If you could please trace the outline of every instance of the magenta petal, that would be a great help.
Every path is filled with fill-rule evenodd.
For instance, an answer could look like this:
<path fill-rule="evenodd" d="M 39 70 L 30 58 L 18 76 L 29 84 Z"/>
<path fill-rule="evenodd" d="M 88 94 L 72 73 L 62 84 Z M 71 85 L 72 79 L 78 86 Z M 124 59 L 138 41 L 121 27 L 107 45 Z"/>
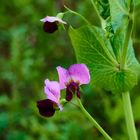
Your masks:
<path fill-rule="evenodd" d="M 59 66 L 56 68 L 59 76 L 60 88 L 61 89 L 65 89 L 66 88 L 66 84 L 70 78 L 70 76 L 67 70 Z"/>
<path fill-rule="evenodd" d="M 58 22 L 64 24 L 66 24 L 66 22 L 61 19 L 57 17 L 50 16 L 46 16 L 46 17 L 40 20 L 40 21 L 45 22 L 47 21 L 53 23 L 54 22 Z"/>
<path fill-rule="evenodd" d="M 54 81 L 49 81 L 47 78 L 45 81 L 45 85 L 44 89 L 45 93 L 47 96 L 47 98 L 57 103 L 59 103 L 60 95 L 60 87 L 58 82 Z"/>
<path fill-rule="evenodd" d="M 90 81 L 90 76 L 89 71 L 86 65 L 84 64 L 73 64 L 75 65 L 71 65 L 68 70 L 69 73 L 71 77 L 74 81 L 79 81 L 80 85 L 84 84 L 88 84 Z"/>

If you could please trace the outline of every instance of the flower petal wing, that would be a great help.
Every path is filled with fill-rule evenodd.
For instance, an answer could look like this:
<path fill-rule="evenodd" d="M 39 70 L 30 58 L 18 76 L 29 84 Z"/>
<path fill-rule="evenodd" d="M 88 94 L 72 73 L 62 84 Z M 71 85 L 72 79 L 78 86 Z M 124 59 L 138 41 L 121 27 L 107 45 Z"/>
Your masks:
<path fill-rule="evenodd" d="M 68 70 L 69 73 L 71 77 L 74 81 L 79 81 L 81 86 L 82 83 L 83 84 L 88 84 L 90 81 L 90 74 L 88 69 L 86 65 L 84 64 L 73 64 L 75 65 L 71 65 Z"/>
<path fill-rule="evenodd" d="M 49 99 L 56 103 L 58 103 L 59 102 L 55 96 L 54 97 L 54 93 L 53 95 L 51 91 L 50 93 L 50 91 L 45 85 L 44 90 L 47 97 L 47 99 Z"/>
<path fill-rule="evenodd" d="M 47 21 L 52 23 L 57 21 L 58 22 L 64 24 L 66 24 L 66 22 L 61 19 L 57 17 L 50 16 L 46 16 L 46 17 L 40 20 L 40 21 L 44 22 L 48 22 Z"/>
<path fill-rule="evenodd" d="M 70 78 L 70 76 L 67 70 L 59 66 L 56 68 L 59 76 L 60 88 L 61 89 L 65 89 L 66 88 L 66 84 Z"/>
<path fill-rule="evenodd" d="M 45 81 L 45 85 L 44 90 L 48 98 L 49 99 L 57 103 L 59 102 L 60 96 L 60 86 L 58 82 L 54 81 L 49 81 L 47 78 Z"/>

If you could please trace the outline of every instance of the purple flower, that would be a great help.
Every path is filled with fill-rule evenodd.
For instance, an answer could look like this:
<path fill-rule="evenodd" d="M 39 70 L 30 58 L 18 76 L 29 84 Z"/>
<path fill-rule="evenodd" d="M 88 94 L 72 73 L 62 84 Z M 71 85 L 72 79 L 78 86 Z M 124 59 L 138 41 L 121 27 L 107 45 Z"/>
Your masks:
<path fill-rule="evenodd" d="M 59 101 L 60 101 L 60 86 L 58 82 L 54 81 L 49 81 L 48 79 L 46 80 L 45 81 L 45 85 L 44 90 L 47 97 L 47 99 L 38 101 L 37 104 L 37 106 L 39 110 L 40 114 L 46 117 L 50 117 L 54 115 L 56 107 L 57 108 L 58 108 L 62 111 L 63 108 L 62 107 Z"/>
<path fill-rule="evenodd" d="M 89 71 L 86 65 L 84 64 L 73 64 L 75 65 L 71 65 L 68 69 L 63 68 L 59 66 L 57 68 L 58 73 L 59 77 L 60 85 L 60 89 L 65 89 L 66 87 L 66 100 L 69 101 L 72 99 L 73 93 L 76 93 L 77 97 L 80 98 L 80 93 L 79 86 L 83 84 L 88 84 L 90 81 L 90 76 Z"/>
<path fill-rule="evenodd" d="M 58 24 L 66 24 L 66 22 L 61 19 L 61 18 L 49 16 L 46 16 L 46 17 L 40 20 L 40 21 L 44 22 L 43 28 L 45 32 L 50 33 L 51 33 L 55 32 L 58 28 Z"/>

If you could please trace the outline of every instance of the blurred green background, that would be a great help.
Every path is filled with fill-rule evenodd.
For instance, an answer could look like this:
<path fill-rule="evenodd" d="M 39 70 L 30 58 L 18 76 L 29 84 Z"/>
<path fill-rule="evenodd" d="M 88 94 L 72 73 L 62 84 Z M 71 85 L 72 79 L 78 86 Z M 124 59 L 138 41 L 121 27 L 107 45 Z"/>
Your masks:
<path fill-rule="evenodd" d="M 42 29 L 42 24 L 39 20 L 47 15 L 55 16 L 59 11 L 65 11 L 63 6 L 64 4 L 83 15 L 95 25 L 99 25 L 99 22 L 94 10 L 89 0 L 9 0 L 1 0 L 0 3 L 0 140 L 68 140 L 105 140 L 102 136 L 88 121 L 76 107 L 71 104 L 67 104 L 62 112 L 56 112 L 55 116 L 49 119 L 41 117 L 36 106 L 36 101 L 45 98 L 44 92 L 43 91 L 44 81 L 47 77 L 51 80 L 58 80 L 56 69 L 56 66 L 60 65 L 66 67 L 67 67 L 71 64 L 76 63 L 74 52 L 68 36 L 67 32 L 62 30 L 50 35 L 45 33 Z M 83 104 L 90 114 L 94 116 L 104 129 L 116 140 L 128 140 L 124 118 L 122 104 L 120 95 L 112 95 L 111 93 L 97 87 L 84 86 L 82 96 Z M 133 106 L 135 121 L 139 137 L 140 139 L 140 82 L 131 92 L 131 97 Z M 140 10 L 140 6 L 136 6 L 135 25 L 133 31 L 134 48 L 136 53 L 136 56 L 140 63 L 140 16 L 139 18 Z M 75 16 L 68 14 L 64 19 L 70 24 L 76 27 L 84 24 L 82 20 Z"/>

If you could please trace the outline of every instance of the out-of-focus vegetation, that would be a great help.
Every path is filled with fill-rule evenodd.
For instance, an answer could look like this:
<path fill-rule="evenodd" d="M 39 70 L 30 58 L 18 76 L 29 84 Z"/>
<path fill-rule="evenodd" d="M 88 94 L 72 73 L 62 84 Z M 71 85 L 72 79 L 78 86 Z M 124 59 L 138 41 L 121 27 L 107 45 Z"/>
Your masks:
<path fill-rule="evenodd" d="M 0 139 L 3 140 L 51 140 L 93 140 L 105 140 L 102 136 L 88 121 L 74 105 L 70 104 L 66 105 L 63 112 L 57 112 L 54 117 L 48 119 L 40 116 L 36 107 L 36 101 L 45 98 L 44 92 L 43 91 L 44 81 L 47 77 L 52 80 L 57 80 L 56 66 L 60 65 L 66 67 L 76 62 L 75 56 L 68 36 L 65 31 L 58 31 L 53 34 L 46 34 L 42 29 L 42 24 L 39 20 L 47 15 L 55 16 L 59 11 L 65 11 L 63 5 L 65 4 L 72 9 L 82 14 L 95 25 L 99 25 L 98 19 L 92 6 L 90 0 L 71 0 L 67 1 L 59 0 L 10 0 L 12 1 L 2 0 L 0 2 Z M 84 86 L 82 98 L 85 108 L 92 114 L 108 133 L 112 136 L 114 140 L 128 140 L 121 101 L 121 95 L 114 95 L 101 89 L 96 87 Z M 131 96 L 138 135 L 140 137 L 140 83 L 131 92 Z M 134 48 L 138 59 L 140 62 L 140 20 L 139 13 L 140 15 L 139 5 L 135 9 L 136 13 L 135 16 L 135 25 L 133 29 L 133 34 Z M 64 19 L 75 27 L 84 24 L 82 20 L 74 15 L 68 14 Z"/>

